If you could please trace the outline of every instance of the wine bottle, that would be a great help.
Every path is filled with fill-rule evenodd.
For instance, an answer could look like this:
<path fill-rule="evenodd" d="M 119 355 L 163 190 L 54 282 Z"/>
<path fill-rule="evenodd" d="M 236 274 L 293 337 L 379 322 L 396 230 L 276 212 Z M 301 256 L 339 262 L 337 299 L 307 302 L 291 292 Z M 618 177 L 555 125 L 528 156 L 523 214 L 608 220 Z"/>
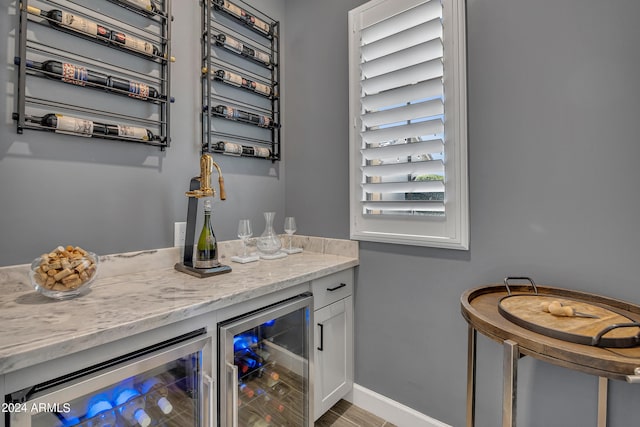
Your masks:
<path fill-rule="evenodd" d="M 154 99 L 166 99 L 166 96 L 161 94 L 157 89 L 144 83 L 125 79 L 109 75 L 107 84 L 109 88 L 121 93 L 127 93 L 129 97 L 145 100 L 149 98 Z M 173 97 L 169 100 L 173 103 Z"/>
<path fill-rule="evenodd" d="M 259 50 L 255 49 L 252 56 L 259 61 L 264 63 L 266 65 L 270 65 L 271 63 L 271 56 L 268 54 Z"/>
<path fill-rule="evenodd" d="M 96 395 L 89 402 L 86 418 L 90 420 L 89 426 L 98 427 L 117 427 L 116 421 L 116 415 L 114 411 L 113 406 L 109 400 L 103 395 Z"/>
<path fill-rule="evenodd" d="M 81 66 L 54 60 L 47 60 L 43 62 L 32 61 L 27 59 L 25 62 L 26 67 L 32 69 L 42 72 L 46 77 L 62 81 L 68 83 L 80 86 L 90 85 L 97 86 L 106 86 L 108 82 L 108 76 L 104 74 L 95 71 L 89 70 Z M 19 65 L 21 61 L 21 57 L 14 57 L 14 64 Z"/>
<path fill-rule="evenodd" d="M 123 125 L 98 123 L 91 120 L 85 119 L 53 113 L 49 113 L 41 117 L 27 116 L 26 120 L 37 123 L 58 133 L 70 134 L 90 137 L 94 136 L 99 137 L 118 137 L 143 141 L 147 141 L 160 140 L 159 136 L 155 135 L 148 129 L 139 127 Z"/>
<path fill-rule="evenodd" d="M 217 79 L 229 84 L 239 87 L 243 87 L 268 97 L 271 95 L 272 91 L 271 87 L 267 85 L 245 78 L 238 74 L 222 69 L 217 69 L 219 70 L 212 71 L 212 75 Z"/>
<path fill-rule="evenodd" d="M 241 42 L 223 33 L 216 34 L 216 44 L 236 53 L 247 56 L 252 57 L 255 55 L 254 50 L 245 45 Z"/>
<path fill-rule="evenodd" d="M 271 155 L 271 151 L 269 148 L 263 147 L 254 147 L 254 155 L 257 157 L 269 158 Z"/>
<path fill-rule="evenodd" d="M 116 397 L 114 403 L 120 414 L 126 421 L 135 426 L 146 427 L 150 425 L 151 419 L 145 410 L 145 403 L 144 399 L 139 392 L 132 388 L 124 388 L 116 394 Z"/>
<path fill-rule="evenodd" d="M 261 375 L 264 380 L 265 378 L 267 382 L 269 387 L 271 387 L 277 383 L 280 379 L 280 374 L 271 366 L 267 367 L 263 367 L 261 370 Z"/>
<path fill-rule="evenodd" d="M 262 366 L 264 362 L 260 356 L 259 356 L 249 348 L 246 348 L 234 353 L 234 359 L 237 365 L 241 367 L 246 367 L 245 372 L 253 370 L 257 370 L 256 374 L 260 376 L 263 372 L 259 370 Z"/>
<path fill-rule="evenodd" d="M 194 268 L 213 268 L 218 266 L 217 243 L 211 221 L 211 200 L 205 200 L 204 205 L 204 222 L 202 230 L 197 243 L 196 259 L 194 263 Z"/>
<path fill-rule="evenodd" d="M 250 15 L 248 15 L 248 21 L 251 25 L 253 27 L 266 35 L 270 35 L 271 33 L 271 27 L 269 24 L 262 20 L 254 16 Z"/>
<path fill-rule="evenodd" d="M 152 377 L 143 382 L 140 386 L 140 392 L 145 395 L 147 401 L 151 402 L 159 408 L 166 415 L 170 414 L 173 409 L 173 405 L 169 402 L 168 397 L 169 392 L 165 383 L 157 377 Z"/>
<path fill-rule="evenodd" d="M 238 74 L 228 71 L 221 69 L 212 71 L 212 76 L 229 84 L 239 87 L 243 86 L 244 78 Z"/>
<path fill-rule="evenodd" d="M 142 141 L 151 141 L 159 139 L 159 137 L 155 135 L 148 129 L 140 127 L 126 125 L 114 124 L 105 124 L 106 131 L 106 135 L 111 136 Z"/>
<path fill-rule="evenodd" d="M 165 95 L 160 94 L 158 89 L 140 82 L 130 81 L 119 77 L 109 76 L 72 63 L 49 60 L 42 62 L 32 61 L 27 59 L 26 64 L 29 68 L 40 71 L 47 77 L 79 86 L 85 86 L 88 84 L 91 86 L 102 87 L 107 90 L 114 89 L 114 92 L 123 93 L 127 93 L 130 97 L 145 100 L 148 98 L 157 99 L 168 99 Z M 20 57 L 16 56 L 13 61 L 16 65 L 20 65 Z M 170 102 L 174 101 L 172 96 Z"/>
<path fill-rule="evenodd" d="M 254 397 L 255 395 L 255 391 L 251 387 L 244 383 L 241 383 L 239 386 L 239 390 L 248 398 L 250 399 Z"/>
<path fill-rule="evenodd" d="M 234 155 L 240 155 L 242 152 L 242 146 L 239 144 L 222 141 L 218 141 L 217 143 L 213 144 L 213 149 L 217 150 L 222 151 L 226 154 Z"/>
<path fill-rule="evenodd" d="M 271 96 L 272 92 L 272 88 L 269 86 L 258 82 L 245 79 L 243 79 L 243 86 L 244 86 L 253 90 L 256 92 L 268 97 Z"/>
<path fill-rule="evenodd" d="M 267 127 L 267 128 L 272 126 L 272 121 L 269 117 L 237 109 L 229 106 L 221 105 L 216 105 L 213 109 L 216 113 L 223 116 L 228 119 L 234 120 L 238 120 L 255 124 L 261 127 Z"/>
<path fill-rule="evenodd" d="M 71 30 L 107 41 L 109 41 L 111 31 L 105 27 L 95 22 L 77 15 L 64 11 L 56 9 L 45 11 L 32 6 L 27 6 L 28 13 L 46 18 L 47 22 L 54 26 Z"/>
<path fill-rule="evenodd" d="M 43 126 L 51 128 L 58 133 L 62 133 L 86 136 L 89 137 L 94 135 L 94 133 L 105 134 L 105 129 L 99 125 L 96 127 L 93 121 L 59 114 L 50 113 L 45 115 L 40 120 L 36 119 L 31 121 L 39 122 Z"/>
<path fill-rule="evenodd" d="M 286 407 L 284 403 L 279 399 L 273 396 L 267 395 L 266 395 L 264 399 L 264 404 L 269 407 L 273 408 L 276 412 L 282 413 L 285 411 Z"/>
<path fill-rule="evenodd" d="M 117 45 L 133 51 L 141 53 L 150 56 L 162 56 L 162 52 L 157 46 L 150 42 L 122 32 L 116 31 L 111 31 L 111 41 Z"/>
<path fill-rule="evenodd" d="M 161 94 L 157 89 L 140 82 L 131 81 L 117 77 L 111 76 L 94 71 L 78 65 L 52 60 L 41 62 L 26 60 L 26 67 L 36 70 L 42 71 L 45 76 L 54 79 L 58 79 L 64 82 L 80 86 L 85 86 L 88 84 L 92 86 L 101 87 L 107 90 L 114 89 L 114 92 L 123 93 L 127 93 L 131 97 L 144 100 L 148 98 L 166 100 L 166 96 Z M 20 57 L 14 57 L 14 64 L 20 65 Z M 173 96 L 169 101 L 174 102 Z"/>

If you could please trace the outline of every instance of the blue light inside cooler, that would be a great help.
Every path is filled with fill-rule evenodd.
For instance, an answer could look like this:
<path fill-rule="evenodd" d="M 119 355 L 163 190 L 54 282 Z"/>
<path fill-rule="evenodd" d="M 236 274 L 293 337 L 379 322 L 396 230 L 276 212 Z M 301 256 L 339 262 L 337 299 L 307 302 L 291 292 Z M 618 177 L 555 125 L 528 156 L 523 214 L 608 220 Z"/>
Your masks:
<path fill-rule="evenodd" d="M 242 350 L 247 349 L 254 345 L 258 343 L 258 338 L 255 334 L 250 332 L 248 332 L 241 334 L 234 336 L 234 353 Z"/>
<path fill-rule="evenodd" d="M 109 410 L 113 408 L 112 403 L 111 405 L 109 397 L 106 393 L 102 393 L 92 397 L 89 408 L 88 409 L 86 415 L 87 418 L 91 418 L 101 412 Z"/>

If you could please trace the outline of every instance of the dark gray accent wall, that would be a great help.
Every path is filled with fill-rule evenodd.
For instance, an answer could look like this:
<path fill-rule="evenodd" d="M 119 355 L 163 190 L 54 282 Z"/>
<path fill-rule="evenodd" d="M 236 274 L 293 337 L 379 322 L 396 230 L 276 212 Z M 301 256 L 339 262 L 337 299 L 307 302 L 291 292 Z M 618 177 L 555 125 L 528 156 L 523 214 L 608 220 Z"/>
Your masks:
<path fill-rule="evenodd" d="M 529 275 L 540 283 L 603 294 L 640 304 L 640 228 L 637 224 L 640 205 L 637 187 L 640 182 L 638 123 L 640 115 L 640 86 L 638 82 L 640 26 L 640 2 L 626 0 L 607 2 L 592 0 L 534 1 L 520 0 L 468 0 L 468 85 L 469 107 L 470 248 L 467 252 L 361 242 L 355 302 L 356 354 L 356 382 L 450 425 L 465 426 L 467 325 L 460 315 L 460 295 L 469 288 L 501 281 L 506 275 Z M 286 209 L 298 217 L 303 232 L 348 238 L 347 175 L 348 138 L 347 11 L 365 1 L 332 1 L 289 0 L 286 9 L 287 35 L 287 142 Z M 597 378 L 526 358 L 520 360 L 518 392 L 518 425 L 527 427 L 584 426 L 596 424 Z M 479 336 L 477 427 L 501 426 L 502 346 Z M 620 382 L 610 383 L 609 426 L 626 427 L 637 424 L 640 387 Z"/>

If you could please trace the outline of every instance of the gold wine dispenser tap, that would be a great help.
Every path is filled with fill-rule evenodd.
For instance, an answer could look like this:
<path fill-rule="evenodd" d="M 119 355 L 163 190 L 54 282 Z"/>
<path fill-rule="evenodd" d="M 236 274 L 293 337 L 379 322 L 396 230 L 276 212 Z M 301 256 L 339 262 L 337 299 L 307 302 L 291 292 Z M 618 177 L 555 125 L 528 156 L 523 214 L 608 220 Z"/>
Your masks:
<path fill-rule="evenodd" d="M 200 162 L 200 176 L 191 178 L 189 190 L 185 193 L 188 198 L 187 217 L 183 258 L 183 262 L 175 264 L 175 269 L 181 272 L 200 278 L 231 272 L 230 266 L 220 264 L 217 260 L 217 249 L 215 243 L 212 250 L 213 254 L 213 258 L 208 258 L 208 261 L 213 263 L 211 267 L 196 266 L 194 262 L 194 253 L 195 231 L 198 203 L 198 198 L 211 197 L 215 197 L 215 189 L 211 187 L 211 177 L 214 167 L 219 175 L 220 200 L 226 200 L 226 194 L 224 186 L 224 181 L 220 167 L 213 160 L 212 156 L 206 153 L 201 155 Z M 211 228 L 211 235 L 215 242 L 215 237 Z M 205 211 L 205 219 L 207 214 Z"/>
<path fill-rule="evenodd" d="M 211 177 L 214 167 L 218 174 L 220 197 L 221 200 L 226 200 L 226 194 L 224 184 L 224 180 L 221 169 L 209 154 L 202 154 L 200 161 L 200 176 L 196 178 L 200 183 L 200 188 L 198 189 L 187 191 L 185 196 L 196 198 L 211 197 L 215 197 L 215 189 L 211 187 Z"/>

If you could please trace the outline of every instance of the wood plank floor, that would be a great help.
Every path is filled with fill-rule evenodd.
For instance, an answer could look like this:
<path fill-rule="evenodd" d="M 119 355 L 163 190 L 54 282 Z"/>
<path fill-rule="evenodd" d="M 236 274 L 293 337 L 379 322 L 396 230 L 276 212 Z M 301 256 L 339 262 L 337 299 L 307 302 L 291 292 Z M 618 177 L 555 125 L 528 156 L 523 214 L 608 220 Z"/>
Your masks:
<path fill-rule="evenodd" d="M 395 425 L 344 400 L 341 400 L 315 422 L 315 427 L 396 427 Z"/>

